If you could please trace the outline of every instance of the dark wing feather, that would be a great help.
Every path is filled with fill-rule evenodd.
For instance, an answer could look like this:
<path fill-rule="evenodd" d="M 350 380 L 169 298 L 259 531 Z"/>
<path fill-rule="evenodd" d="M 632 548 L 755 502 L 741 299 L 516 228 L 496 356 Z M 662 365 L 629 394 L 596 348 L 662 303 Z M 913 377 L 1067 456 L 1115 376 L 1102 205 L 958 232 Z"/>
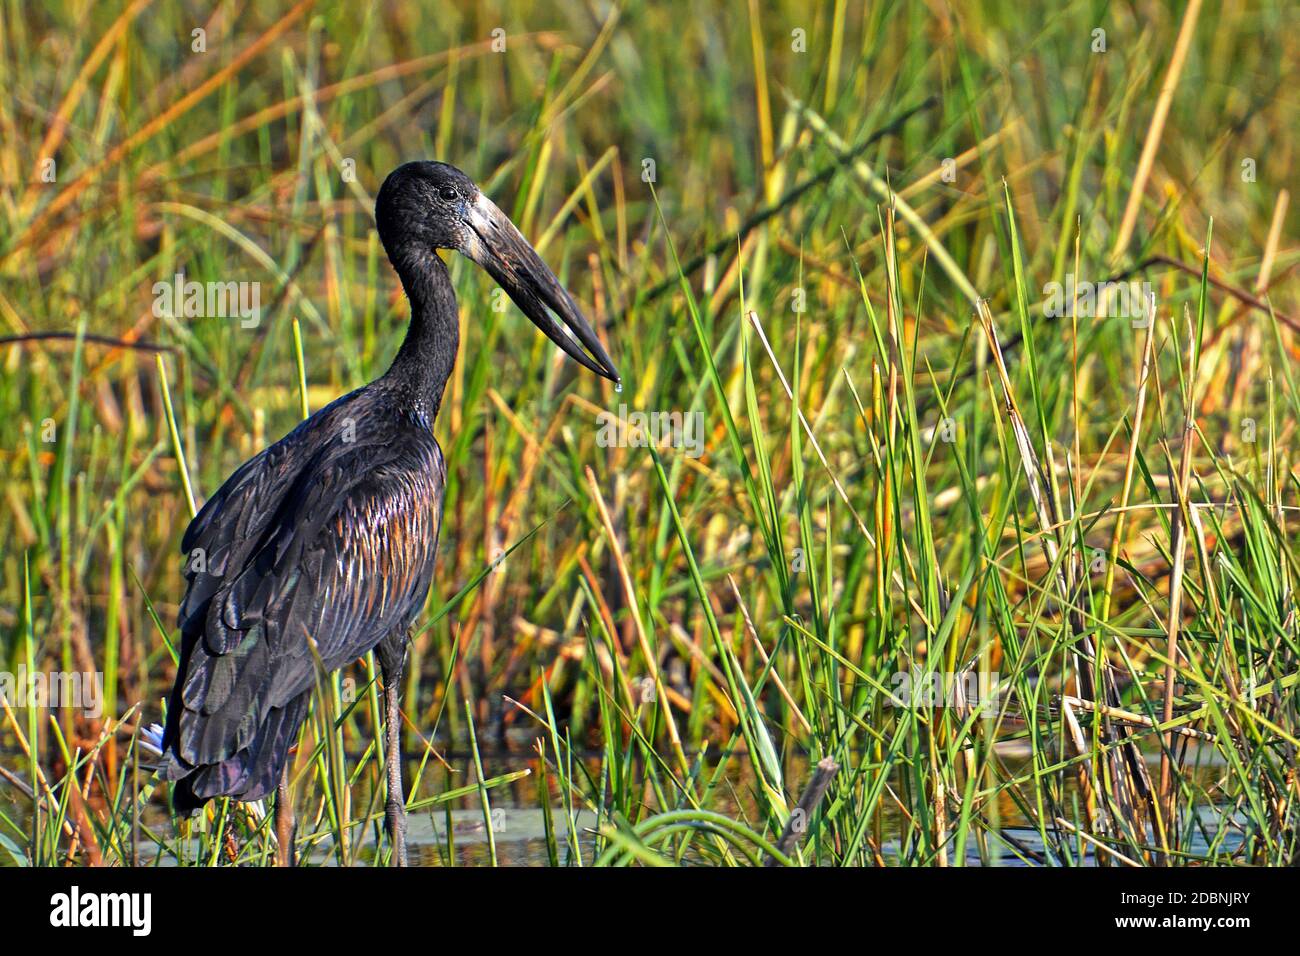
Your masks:
<path fill-rule="evenodd" d="M 364 654 L 388 634 L 408 627 L 427 594 L 437 544 L 444 479 L 444 463 L 435 439 L 420 423 L 370 404 L 357 392 L 324 410 L 236 472 L 195 519 L 184 538 L 189 588 L 181 607 L 182 659 L 164 736 L 165 776 L 187 784 L 179 804 L 227 794 L 255 800 L 274 785 L 290 742 L 305 715 L 305 700 L 315 681 L 315 656 L 331 671 Z M 207 565 L 194 562 L 195 549 L 201 549 Z"/>

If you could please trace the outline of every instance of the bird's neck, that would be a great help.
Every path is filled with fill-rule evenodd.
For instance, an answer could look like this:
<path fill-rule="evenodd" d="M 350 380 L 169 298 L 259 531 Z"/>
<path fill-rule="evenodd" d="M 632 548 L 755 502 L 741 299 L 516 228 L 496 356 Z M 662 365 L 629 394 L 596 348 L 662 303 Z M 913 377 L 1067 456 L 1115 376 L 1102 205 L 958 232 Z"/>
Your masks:
<path fill-rule="evenodd" d="M 406 408 L 432 425 L 441 404 L 445 388 L 455 365 L 459 343 L 459 325 L 457 305 L 448 270 L 436 252 L 429 251 L 394 257 L 394 264 L 410 302 L 411 318 L 405 338 L 392 364 L 383 377 Z"/>

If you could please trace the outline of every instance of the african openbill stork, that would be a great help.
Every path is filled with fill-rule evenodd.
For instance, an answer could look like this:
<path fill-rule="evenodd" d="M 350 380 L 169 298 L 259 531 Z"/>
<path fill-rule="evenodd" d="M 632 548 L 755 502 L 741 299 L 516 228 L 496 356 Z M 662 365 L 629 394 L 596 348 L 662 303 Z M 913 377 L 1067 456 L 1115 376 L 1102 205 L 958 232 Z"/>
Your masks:
<path fill-rule="evenodd" d="M 457 305 L 447 268 L 437 250 L 456 250 L 487 270 L 535 324 L 576 362 L 617 383 L 619 373 L 567 290 L 501 210 L 461 171 L 444 163 L 424 161 L 404 164 L 389 174 L 378 194 L 375 212 L 379 237 L 411 303 L 410 327 L 392 365 L 381 378 L 325 406 L 234 472 L 193 519 L 182 539 L 187 589 L 180 608 L 181 652 L 162 740 L 164 778 L 173 782 L 173 804 L 178 812 L 192 812 L 219 795 L 253 802 L 278 787 L 276 819 L 282 862 L 290 862 L 293 822 L 287 794 L 287 755 L 306 715 L 316 673 L 315 657 L 331 672 L 375 649 L 381 667 L 385 708 L 386 824 L 396 865 L 405 865 L 405 805 L 401 781 L 399 695 L 408 631 L 430 588 L 441 521 L 446 464 L 432 429 L 460 346 Z"/>

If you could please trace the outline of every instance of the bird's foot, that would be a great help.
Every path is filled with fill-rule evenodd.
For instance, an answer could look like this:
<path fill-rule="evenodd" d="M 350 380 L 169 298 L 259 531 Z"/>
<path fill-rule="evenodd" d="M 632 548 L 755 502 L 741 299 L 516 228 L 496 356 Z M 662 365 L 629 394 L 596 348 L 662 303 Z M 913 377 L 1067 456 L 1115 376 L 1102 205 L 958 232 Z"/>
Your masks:
<path fill-rule="evenodd" d="M 387 824 L 386 828 L 392 847 L 392 865 L 396 867 L 405 867 L 409 865 L 406 843 L 406 815 L 404 805 L 396 801 L 390 801 L 386 808 Z"/>

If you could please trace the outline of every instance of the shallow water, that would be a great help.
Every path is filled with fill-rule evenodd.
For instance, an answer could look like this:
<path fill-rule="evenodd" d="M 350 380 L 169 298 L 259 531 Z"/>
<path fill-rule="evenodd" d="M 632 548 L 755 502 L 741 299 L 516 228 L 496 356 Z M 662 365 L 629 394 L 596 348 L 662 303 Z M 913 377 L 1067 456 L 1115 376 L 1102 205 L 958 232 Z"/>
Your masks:
<path fill-rule="evenodd" d="M 492 777 L 527 768 L 529 776 L 489 790 L 493 840 L 498 864 L 510 866 L 549 865 L 544 815 L 538 804 L 537 780 L 538 762 L 535 754 L 522 748 L 479 753 L 487 776 Z M 477 794 L 458 800 L 452 808 L 434 804 L 408 816 L 408 849 L 414 866 L 487 865 L 490 861 L 488 830 Z M 986 858 L 972 839 L 966 849 L 966 865 L 1024 866 L 1051 862 L 1039 833 L 1008 798 L 999 801 L 1003 837 L 1009 846 L 999 846 L 997 839 L 986 839 Z M 472 758 L 467 752 L 442 751 L 449 768 L 430 759 L 411 800 L 426 799 L 474 781 Z M 751 821 L 757 818 L 752 804 L 746 805 L 752 781 L 745 772 L 746 760 L 742 754 L 728 764 L 728 786 L 719 788 L 713 809 Z M 368 865 L 380 830 L 378 823 L 354 828 L 348 858 Z M 582 861 L 589 864 L 595 849 L 596 814 L 582 809 L 574 819 Z M 30 804 L 11 786 L 0 781 L 0 813 L 24 827 Z M 299 853 L 304 864 L 338 865 L 338 856 L 331 837 L 326 835 Z M 1209 776 L 1221 762 L 1219 753 L 1208 747 L 1187 754 L 1190 773 Z M 567 864 L 571 853 L 563 806 L 555 805 L 551 811 L 561 865 Z M 373 800 L 368 783 L 353 787 L 350 810 L 354 818 L 363 815 L 369 807 L 383 808 L 381 801 Z M 809 775 L 807 760 L 797 759 L 787 762 L 788 789 L 796 795 Z M 171 824 L 158 801 L 146 812 L 146 822 L 161 835 L 169 833 Z M 900 831 L 897 808 L 884 801 L 884 831 Z M 880 848 L 886 861 L 897 861 L 901 855 L 899 843 L 889 842 Z M 599 753 L 585 755 L 589 774 L 599 780 Z M 1008 747 L 1000 755 L 1013 768 L 1024 759 Z M 1209 849 L 1201 834 L 1186 850 L 1197 855 Z M 1234 833 L 1224 840 L 1220 852 L 1240 846 L 1241 836 Z M 1085 846 L 1081 862 L 1096 866 L 1095 853 Z M 419 769 L 414 763 L 406 769 L 408 788 Z M 8 853 L 0 849 L 0 866 L 14 865 Z M 1202 814 L 1208 827 L 1216 818 L 1208 807 Z M 0 822 L 0 832 L 13 838 L 11 828 Z M 299 793 L 312 784 L 299 783 Z M 144 851 L 142 862 L 149 862 L 150 854 Z"/>

